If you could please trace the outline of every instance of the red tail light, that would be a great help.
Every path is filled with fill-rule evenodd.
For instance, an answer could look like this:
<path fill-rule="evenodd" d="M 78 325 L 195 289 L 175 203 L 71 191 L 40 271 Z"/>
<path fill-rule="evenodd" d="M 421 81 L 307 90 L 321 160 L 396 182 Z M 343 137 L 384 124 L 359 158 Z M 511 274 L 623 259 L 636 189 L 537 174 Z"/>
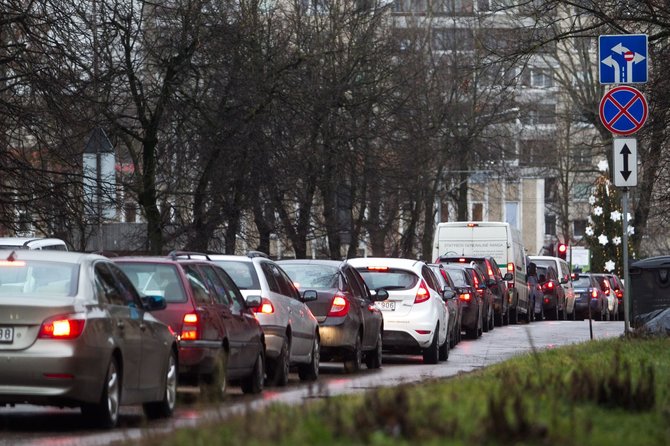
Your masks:
<path fill-rule="evenodd" d="M 72 315 L 63 315 L 50 318 L 44 321 L 41 326 L 38 336 L 39 338 L 48 339 L 74 339 L 81 335 L 85 326 L 85 316 L 74 314 Z"/>
<path fill-rule="evenodd" d="M 268 298 L 263 297 L 261 303 L 261 305 L 253 309 L 254 313 L 268 314 L 272 314 L 275 310 L 271 302 Z"/>
<path fill-rule="evenodd" d="M 430 296 L 426 283 L 422 280 L 416 294 L 414 304 L 420 303 L 429 300 Z"/>
<path fill-rule="evenodd" d="M 459 299 L 463 301 L 468 302 L 471 300 L 471 296 L 470 293 L 464 293 L 459 296 Z"/>
<path fill-rule="evenodd" d="M 597 291 L 594 288 L 591 293 L 592 299 L 597 299 L 598 295 Z"/>
<path fill-rule="evenodd" d="M 182 328 L 180 338 L 182 340 L 195 340 L 199 339 L 200 334 L 199 319 L 197 313 L 188 313 L 184 315 L 182 323 Z"/>
<path fill-rule="evenodd" d="M 616 294 L 617 298 L 621 299 L 623 298 L 623 294 L 620 290 L 616 290 Z"/>
<path fill-rule="evenodd" d="M 348 312 L 350 307 L 349 301 L 342 295 L 338 293 L 334 296 L 332 301 L 330 310 L 327 317 L 341 317 L 346 316 Z"/>
<path fill-rule="evenodd" d="M 543 291 L 548 292 L 550 293 L 554 291 L 554 283 L 550 281 L 542 285 Z"/>
<path fill-rule="evenodd" d="M 509 262 L 507 265 L 507 271 L 513 275 L 514 277 L 515 273 L 515 265 L 513 262 Z M 514 280 L 506 282 L 508 283 L 508 288 L 514 288 L 515 286 Z"/>
<path fill-rule="evenodd" d="M 466 259 L 464 258 L 459 258 L 458 261 L 462 263 L 466 262 Z"/>
<path fill-rule="evenodd" d="M 545 298 L 544 301 L 544 302 L 548 304 L 550 301 L 550 299 L 549 298 Z"/>

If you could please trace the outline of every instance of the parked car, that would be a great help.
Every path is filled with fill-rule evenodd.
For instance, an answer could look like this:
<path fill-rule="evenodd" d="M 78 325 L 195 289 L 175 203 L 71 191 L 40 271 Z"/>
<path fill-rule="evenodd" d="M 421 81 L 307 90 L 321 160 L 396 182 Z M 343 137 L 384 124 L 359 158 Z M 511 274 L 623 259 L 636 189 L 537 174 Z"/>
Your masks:
<path fill-rule="evenodd" d="M 146 415 L 151 418 L 170 417 L 175 407 L 177 383 L 177 341 L 166 325 L 151 315 L 165 308 L 165 300 L 159 296 L 141 297 L 123 272 L 108 259 L 99 255 L 57 251 L 3 250 L 0 254 L 0 381 L 0 405 L 25 403 L 51 406 L 80 407 L 83 414 L 98 426 L 109 428 L 117 424 L 120 405 L 142 404 Z"/>
<path fill-rule="evenodd" d="M 608 306 L 607 299 L 598 282 L 591 274 L 573 274 L 572 279 L 576 297 L 575 308 L 577 319 L 591 318 L 598 320 L 604 320 Z"/>
<path fill-rule="evenodd" d="M 567 312 L 566 309 L 567 307 L 565 293 L 558 278 L 558 274 L 553 266 L 545 266 L 537 265 L 538 284 L 541 288 L 542 310 L 542 315 L 539 319 L 545 318 L 553 320 L 566 319 Z"/>
<path fill-rule="evenodd" d="M 165 257 L 120 257 L 112 259 L 128 276 L 141 294 L 163 296 L 167 302 L 167 309 L 155 312 L 156 317 L 169 325 L 179 338 L 179 374 L 184 383 L 198 385 L 204 398 L 219 400 L 224 397 L 229 383 L 239 383 L 244 393 L 259 393 L 263 390 L 265 370 L 264 334 L 252 310 L 262 306 L 260 296 L 251 296 L 245 300 L 237 286 L 224 270 L 203 256 L 185 252 L 173 252 Z"/>
<path fill-rule="evenodd" d="M 428 264 L 440 284 L 448 311 L 449 317 L 448 325 L 449 327 L 449 336 L 450 348 L 453 348 L 461 339 L 462 304 L 453 281 L 446 271 L 444 264 Z"/>
<path fill-rule="evenodd" d="M 574 311 L 575 295 L 572 279 L 568 263 L 564 260 L 560 258 L 551 256 L 529 256 L 529 261 L 534 263 L 538 266 L 552 266 L 557 273 L 558 279 L 564 292 L 566 303 L 566 315 L 560 315 L 561 320 L 562 319 L 570 318 L 574 320 L 576 315 Z"/>
<path fill-rule="evenodd" d="M 608 304 L 608 310 L 606 316 L 606 320 L 617 320 L 619 311 L 618 306 L 618 301 L 611 278 L 611 274 L 599 273 L 594 273 L 593 275 L 599 283 L 601 289 L 605 294 Z"/>
<path fill-rule="evenodd" d="M 474 263 L 478 268 L 484 277 L 484 282 L 493 295 L 493 303 L 494 323 L 498 326 L 507 325 L 510 321 L 510 301 L 507 282 L 513 280 L 513 276 L 510 272 L 503 275 L 494 258 L 490 257 L 462 256 L 441 256 L 438 260 L 439 263 Z M 518 323 L 517 318 L 512 323 Z M 489 313 L 486 308 L 485 314 Z"/>
<path fill-rule="evenodd" d="M 267 363 L 266 368 L 268 381 L 273 385 L 284 386 L 288 383 L 290 368 L 297 368 L 301 380 L 313 381 L 318 378 L 320 358 L 320 340 L 318 323 L 307 304 L 317 299 L 316 290 L 307 290 L 300 294 L 289 277 L 276 263 L 260 252 L 253 251 L 244 256 L 210 254 L 209 258 L 223 268 L 233 279 L 245 298 L 252 296 L 261 296 L 262 304 L 255 311 L 257 317 L 265 334 L 266 355 Z"/>
<path fill-rule="evenodd" d="M 425 363 L 435 364 L 442 360 L 446 360 L 449 352 L 448 331 L 448 311 L 442 295 L 438 290 L 439 286 L 432 272 L 424 262 L 409 259 L 387 258 L 357 258 L 346 261 L 358 270 L 370 289 L 385 289 L 390 297 L 380 305 L 384 316 L 383 346 L 385 350 L 408 354 L 422 353 Z"/>
<path fill-rule="evenodd" d="M 371 292 L 363 279 L 355 268 L 344 261 L 330 260 L 283 260 L 278 262 L 299 289 L 317 290 L 317 299 L 307 303 L 318 322 L 321 341 L 322 359 L 326 361 L 341 360 L 347 372 L 354 372 L 360 369 L 364 360 L 367 367 L 372 369 L 381 367 L 382 361 L 384 323 L 382 313 L 376 304 L 383 305 L 389 293 L 384 289 Z"/>
<path fill-rule="evenodd" d="M 467 338 L 472 339 L 476 339 L 482 335 L 484 322 L 483 317 L 484 312 L 483 307 L 483 298 L 476 290 L 472 276 L 467 272 L 466 265 L 460 264 L 446 264 L 444 266 L 447 273 L 452 280 L 456 288 L 461 305 L 461 330 L 465 332 Z"/>
<path fill-rule="evenodd" d="M 624 315 L 624 285 L 621 279 L 615 274 L 607 274 L 610 280 L 611 285 L 617 300 L 617 309 L 616 320 L 623 320 L 625 316 Z"/>
<path fill-rule="evenodd" d="M 40 250 L 68 251 L 67 244 L 63 240 L 56 238 L 21 237 L 0 237 L 0 250 L 4 249 L 11 250 L 17 249 Z"/>

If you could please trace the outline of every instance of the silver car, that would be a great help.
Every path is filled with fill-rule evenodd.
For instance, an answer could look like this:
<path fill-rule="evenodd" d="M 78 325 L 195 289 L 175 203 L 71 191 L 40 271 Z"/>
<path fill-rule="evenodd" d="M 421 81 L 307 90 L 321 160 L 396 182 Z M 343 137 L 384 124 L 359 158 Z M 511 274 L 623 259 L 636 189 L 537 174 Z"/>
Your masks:
<path fill-rule="evenodd" d="M 282 386 L 287 385 L 290 368 L 296 366 L 301 380 L 317 380 L 320 361 L 320 343 L 318 322 L 306 303 L 317 299 L 316 290 L 307 290 L 301 295 L 297 290 L 288 275 L 273 261 L 260 252 L 251 252 L 246 256 L 220 255 L 207 255 L 210 259 L 222 267 L 238 286 L 245 298 L 252 296 L 261 296 L 262 304 L 254 310 L 265 334 L 268 379 L 271 384 Z"/>
<path fill-rule="evenodd" d="M 177 377 L 177 347 L 175 338 L 166 325 L 154 318 L 149 311 L 165 308 L 165 301 L 159 296 L 141 297 L 123 272 L 107 258 L 99 255 L 57 251 L 1 250 L 0 255 L 0 405 L 28 403 L 29 404 L 80 407 L 84 415 L 98 426 L 109 428 L 117 424 L 120 405 L 141 403 L 148 418 L 172 416 L 176 399 Z"/>

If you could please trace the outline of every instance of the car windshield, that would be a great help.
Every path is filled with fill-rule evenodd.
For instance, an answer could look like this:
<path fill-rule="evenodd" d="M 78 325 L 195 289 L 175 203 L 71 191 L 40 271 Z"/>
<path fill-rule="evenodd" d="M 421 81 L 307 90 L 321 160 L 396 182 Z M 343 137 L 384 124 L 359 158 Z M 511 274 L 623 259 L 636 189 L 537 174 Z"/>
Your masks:
<path fill-rule="evenodd" d="M 417 275 L 410 271 L 390 268 L 364 267 L 358 269 L 358 270 L 369 288 L 376 290 L 382 288 L 389 290 L 406 290 L 413 289 L 416 285 L 419 279 Z"/>
<path fill-rule="evenodd" d="M 447 268 L 447 272 L 454 283 L 455 287 L 467 287 L 468 285 L 464 273 L 464 271 L 460 270 L 451 269 Z"/>
<path fill-rule="evenodd" d="M 41 295 L 59 297 L 75 296 L 77 292 L 77 286 L 79 271 L 79 264 L 57 262 L 22 260 L 0 262 L 0 296 L 5 295 Z"/>
<path fill-rule="evenodd" d="M 331 265 L 305 264 L 297 264 L 282 263 L 280 266 L 289 276 L 297 288 L 306 289 L 333 289 L 339 287 L 338 268 Z"/>
<path fill-rule="evenodd" d="M 156 263 L 142 263 L 138 262 L 128 263 L 119 262 L 117 264 L 126 274 L 140 293 L 146 296 L 163 296 L 167 303 L 186 302 L 186 297 L 175 265 Z"/>
<path fill-rule="evenodd" d="M 215 262 L 225 270 L 235 283 L 240 290 L 257 290 L 261 288 L 253 263 L 249 261 L 225 260 L 215 260 Z"/>
<path fill-rule="evenodd" d="M 573 285 L 574 287 L 583 288 L 587 288 L 591 286 L 591 282 L 589 277 L 587 276 L 577 276 L 573 281 Z"/>

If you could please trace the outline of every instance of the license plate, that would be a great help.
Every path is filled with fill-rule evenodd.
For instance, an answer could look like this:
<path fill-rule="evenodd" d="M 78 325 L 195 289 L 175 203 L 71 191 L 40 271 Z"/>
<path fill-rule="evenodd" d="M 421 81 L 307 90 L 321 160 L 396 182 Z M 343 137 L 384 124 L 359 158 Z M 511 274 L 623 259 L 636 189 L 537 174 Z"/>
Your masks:
<path fill-rule="evenodd" d="M 9 343 L 13 342 L 13 338 L 14 330 L 12 327 L 0 327 L 0 343 Z"/>
<path fill-rule="evenodd" d="M 395 304 L 397 304 L 393 301 L 380 301 L 382 302 L 378 302 L 380 306 L 381 309 L 387 311 L 394 311 L 395 309 Z"/>

